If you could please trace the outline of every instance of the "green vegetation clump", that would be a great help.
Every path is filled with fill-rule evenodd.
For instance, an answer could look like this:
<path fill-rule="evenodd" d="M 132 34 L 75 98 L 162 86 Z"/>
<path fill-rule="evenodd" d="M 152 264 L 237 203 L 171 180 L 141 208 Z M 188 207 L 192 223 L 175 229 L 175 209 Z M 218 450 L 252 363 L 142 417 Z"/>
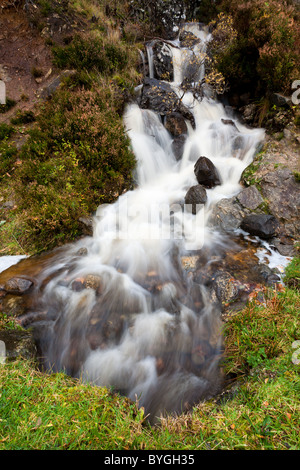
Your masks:
<path fill-rule="evenodd" d="M 298 25 L 299 15 L 295 6 L 286 1 L 271 0 L 267 2 L 260 0 L 248 1 L 230 0 L 222 0 L 216 3 L 216 10 L 222 13 L 210 23 L 214 29 L 212 33 L 213 39 L 211 46 L 212 55 L 217 58 L 218 69 L 230 83 L 232 91 L 243 92 L 250 92 L 254 98 L 274 92 L 290 93 L 292 82 L 298 78 L 299 64 L 299 53 L 300 37 Z M 218 40 L 220 33 L 220 24 L 224 23 L 224 15 L 228 17 L 236 34 L 234 39 L 231 35 L 225 43 Z"/>
<path fill-rule="evenodd" d="M 0 144 L 0 183 L 7 173 L 9 174 L 10 172 L 14 167 L 17 155 L 18 152 L 16 147 L 12 144 L 8 143 L 5 139 Z"/>
<path fill-rule="evenodd" d="M 288 286 L 295 289 L 300 290 L 300 259 L 299 257 L 295 257 L 288 265 L 285 271 L 285 276 L 284 280 L 287 286 Z"/>
<path fill-rule="evenodd" d="M 107 41 L 101 36 L 92 38 L 91 34 L 85 38 L 79 35 L 77 35 L 70 44 L 64 46 L 54 46 L 52 50 L 54 58 L 53 61 L 55 65 L 61 68 L 73 68 L 77 70 L 92 70 L 94 69 L 101 73 L 112 73 L 117 70 L 123 70 L 128 63 L 128 55 L 121 42 L 119 43 L 115 41 Z"/>
<path fill-rule="evenodd" d="M 0 142 L 11 137 L 11 136 L 14 132 L 15 131 L 14 127 L 9 125 L 5 123 L 0 123 Z"/>
<path fill-rule="evenodd" d="M 37 119 L 37 124 L 30 132 L 30 137 L 22 149 L 20 156 L 22 162 L 15 174 L 16 180 L 16 193 L 19 200 L 19 209 L 25 216 L 24 222 L 28 239 L 39 250 L 53 247 L 66 239 L 71 240 L 80 235 L 81 228 L 79 218 L 90 215 L 102 203 L 111 203 L 120 194 L 132 186 L 132 171 L 135 165 L 135 159 L 129 147 L 129 140 L 125 134 L 121 117 L 115 111 L 113 89 L 104 86 L 94 85 L 93 89 L 78 88 L 74 89 L 63 88 L 57 92 L 53 98 L 43 106 Z"/>
<path fill-rule="evenodd" d="M 16 113 L 15 117 L 12 118 L 11 121 L 12 124 L 17 125 L 28 124 L 34 122 L 35 120 L 36 119 L 34 114 L 33 111 L 29 110 L 21 111 L 20 110 Z"/>

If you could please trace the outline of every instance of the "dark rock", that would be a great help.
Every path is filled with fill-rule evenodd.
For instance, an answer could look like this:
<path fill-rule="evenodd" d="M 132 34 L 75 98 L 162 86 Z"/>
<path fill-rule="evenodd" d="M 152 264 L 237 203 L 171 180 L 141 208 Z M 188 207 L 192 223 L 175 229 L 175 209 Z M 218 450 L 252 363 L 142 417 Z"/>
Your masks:
<path fill-rule="evenodd" d="M 230 125 L 238 132 L 239 132 L 236 126 L 236 125 L 232 119 L 223 119 L 222 117 L 221 122 L 225 125 Z"/>
<path fill-rule="evenodd" d="M 185 63 L 183 67 L 183 80 L 181 84 L 181 88 L 186 91 L 194 89 L 194 84 L 200 80 L 201 65 L 203 61 L 202 57 L 190 51 L 190 55 L 186 59 Z"/>
<path fill-rule="evenodd" d="M 194 168 L 194 172 L 198 182 L 200 184 L 207 188 L 211 188 L 217 185 L 221 184 L 220 178 L 217 170 L 215 166 L 207 157 L 201 156 L 195 164 Z"/>
<path fill-rule="evenodd" d="M 177 137 L 183 134 L 187 134 L 188 131 L 186 122 L 184 118 L 180 113 L 176 112 L 174 113 L 168 114 L 165 119 L 165 123 L 164 124 L 166 129 L 170 132 L 172 136 Z"/>
<path fill-rule="evenodd" d="M 249 186 L 240 192 L 237 197 L 238 200 L 242 206 L 247 208 L 251 210 L 255 210 L 259 205 L 263 203 L 263 199 L 260 193 L 256 187 L 257 186 Z"/>
<path fill-rule="evenodd" d="M 274 237 L 279 227 L 279 223 L 275 217 L 271 215 L 263 214 L 250 214 L 243 219 L 241 223 L 241 229 L 247 232 L 251 235 L 257 236 L 263 239 L 269 239 Z"/>
<path fill-rule="evenodd" d="M 287 97 L 278 93 L 274 93 L 270 95 L 271 102 L 272 104 L 278 107 L 286 107 L 286 108 L 292 105 L 292 101 L 290 97 Z"/>
<path fill-rule="evenodd" d="M 185 118 L 190 121 L 193 127 L 195 127 L 194 115 L 189 111 L 187 107 L 183 105 L 177 94 L 173 91 L 169 83 L 160 80 L 149 78 L 145 78 L 140 99 L 140 107 L 143 109 L 150 109 L 163 116 L 165 116 L 174 112 L 179 112 Z"/>
<path fill-rule="evenodd" d="M 187 191 L 187 193 L 185 197 L 185 204 L 193 206 L 191 211 L 194 215 L 198 212 L 199 208 L 197 206 L 205 204 L 207 200 L 207 194 L 205 189 L 201 184 L 193 186 Z"/>
<path fill-rule="evenodd" d="M 160 80 L 173 81 L 174 76 L 173 71 L 173 55 L 171 50 L 169 46 L 163 41 L 155 41 L 153 48 L 153 58 L 154 74 L 155 78 Z"/>
<path fill-rule="evenodd" d="M 4 290 L 8 293 L 13 294 L 24 294 L 28 292 L 32 287 L 34 283 L 30 280 L 25 278 L 20 278 L 16 277 L 11 279 L 10 279 L 6 282 L 4 286 Z"/>

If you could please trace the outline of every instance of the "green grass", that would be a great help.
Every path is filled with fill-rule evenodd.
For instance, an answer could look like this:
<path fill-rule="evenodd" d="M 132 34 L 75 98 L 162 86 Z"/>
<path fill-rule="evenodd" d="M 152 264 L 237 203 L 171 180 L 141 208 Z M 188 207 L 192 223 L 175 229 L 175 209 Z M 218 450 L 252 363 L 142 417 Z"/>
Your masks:
<path fill-rule="evenodd" d="M 273 450 L 300 449 L 300 410 L 299 403 L 300 381 L 300 366 L 293 361 L 295 354 L 292 344 L 299 338 L 299 293 L 293 289 L 285 289 L 280 292 L 266 290 L 263 301 L 254 298 L 244 310 L 230 317 L 225 325 L 226 354 L 223 369 L 235 377 L 233 385 L 217 398 L 200 404 L 190 412 L 176 417 L 170 416 L 164 417 L 158 425 L 151 427 L 146 420 L 142 409 L 138 410 L 136 404 L 106 389 L 82 383 L 61 373 L 46 375 L 40 372 L 29 361 L 8 362 L 0 367 L 0 450 L 32 449 L 67 450 L 91 449 L 138 450 L 142 449 L 181 450 Z"/>

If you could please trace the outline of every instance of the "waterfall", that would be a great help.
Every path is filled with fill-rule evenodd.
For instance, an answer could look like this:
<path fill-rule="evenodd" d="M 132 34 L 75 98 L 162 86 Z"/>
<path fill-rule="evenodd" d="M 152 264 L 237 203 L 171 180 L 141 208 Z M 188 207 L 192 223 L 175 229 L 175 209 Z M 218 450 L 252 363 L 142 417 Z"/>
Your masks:
<path fill-rule="evenodd" d="M 189 92 L 183 93 L 180 87 L 186 57 L 190 54 L 204 53 L 209 33 L 198 28 L 196 32 L 202 43 L 193 50 L 173 48 L 175 68 L 173 88 L 194 116 L 195 126 L 189 126 L 182 159 L 177 162 L 172 149 L 172 137 L 165 127 L 161 117 L 151 110 L 143 109 L 137 104 L 129 104 L 125 112 L 124 121 L 137 162 L 136 174 L 137 188 L 120 196 L 114 204 L 100 206 L 94 219 L 94 235 L 68 247 L 61 256 L 59 264 L 45 269 L 40 278 L 40 285 L 45 284 L 42 301 L 47 314 L 39 344 L 45 367 L 51 370 L 61 370 L 95 384 L 110 387 L 139 402 L 153 420 L 165 411 L 179 413 L 201 400 L 212 396 L 220 390 L 222 379 L 219 364 L 222 352 L 222 341 L 220 315 L 204 286 L 195 283 L 182 267 L 182 258 L 192 253 L 207 252 L 213 248 L 226 247 L 227 240 L 207 224 L 214 203 L 225 197 L 230 197 L 240 190 L 239 182 L 242 171 L 252 160 L 258 143 L 265 137 L 262 130 L 248 129 L 235 119 L 233 124 L 223 124 L 228 119 L 223 106 L 206 95 L 200 102 Z M 212 160 L 220 175 L 222 184 L 207 190 L 207 201 L 195 214 L 183 208 L 186 191 L 197 183 L 194 171 L 195 162 L 201 154 Z M 153 75 L 152 47 L 147 49 L 151 75 Z M 85 247 L 85 256 L 78 256 L 79 249 Z M 235 145 L 237 138 L 241 145 Z"/>

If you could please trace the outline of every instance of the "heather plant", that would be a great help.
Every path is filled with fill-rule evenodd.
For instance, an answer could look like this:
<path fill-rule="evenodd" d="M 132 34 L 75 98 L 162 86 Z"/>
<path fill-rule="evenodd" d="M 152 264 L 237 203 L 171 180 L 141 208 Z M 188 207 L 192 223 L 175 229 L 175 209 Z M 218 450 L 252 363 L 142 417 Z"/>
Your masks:
<path fill-rule="evenodd" d="M 297 79 L 300 61 L 299 57 L 299 37 L 298 14 L 296 8 L 288 2 L 255 0 L 239 2 L 238 0 L 223 0 L 218 3 L 218 8 L 224 13 L 212 22 L 213 32 L 212 53 L 218 63 L 218 69 L 230 83 L 233 89 L 242 92 L 252 92 L 253 96 L 260 95 L 276 91 L 289 94 L 293 80 Z M 236 34 L 230 34 L 229 23 Z M 230 20 L 224 21 L 227 15 Z"/>
<path fill-rule="evenodd" d="M 76 35 L 69 45 L 61 46 L 55 45 L 52 50 L 54 64 L 61 68 L 73 68 L 77 70 L 92 70 L 94 69 L 103 74 L 108 74 L 119 70 L 123 70 L 128 63 L 128 52 L 121 42 L 112 41 L 101 36 L 95 37 L 88 35 L 84 37 L 80 35 Z"/>
<path fill-rule="evenodd" d="M 129 142 L 124 132 L 122 120 L 114 106 L 113 90 L 107 86 L 96 86 L 88 91 L 83 88 L 71 89 L 63 88 L 48 102 L 44 106 L 37 118 L 37 124 L 30 132 L 30 137 L 22 149 L 20 157 L 22 162 L 16 173 L 17 184 L 16 189 L 19 201 L 19 210 L 23 213 L 28 237 L 38 250 L 53 247 L 62 241 L 71 240 L 79 236 L 81 232 L 80 217 L 88 216 L 102 203 L 110 203 L 120 194 L 132 186 L 132 171 L 135 165 L 135 159 L 129 148 Z"/>

